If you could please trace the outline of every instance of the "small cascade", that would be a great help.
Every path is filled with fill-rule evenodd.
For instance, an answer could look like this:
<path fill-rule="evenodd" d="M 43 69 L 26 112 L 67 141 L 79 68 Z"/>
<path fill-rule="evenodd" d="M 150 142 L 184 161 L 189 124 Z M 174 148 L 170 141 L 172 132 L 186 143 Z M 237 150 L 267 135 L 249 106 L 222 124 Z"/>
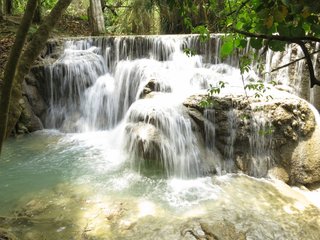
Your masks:
<path fill-rule="evenodd" d="M 258 177 L 266 176 L 267 172 L 271 167 L 273 163 L 272 152 L 272 126 L 265 118 L 264 114 L 254 113 L 251 119 L 251 134 L 249 137 L 250 151 L 251 157 L 251 161 L 249 165 L 249 171 L 250 175 Z"/>
<path fill-rule="evenodd" d="M 310 102 L 318 109 L 320 109 L 320 86 L 315 86 L 311 89 L 310 98 Z M 320 67 L 318 62 L 319 52 L 318 52 L 320 48 L 320 43 L 318 42 L 317 42 L 314 49 L 316 53 L 313 56 L 313 62 L 314 72 L 316 77 L 319 78 L 319 67 Z"/>
<path fill-rule="evenodd" d="M 268 50 L 266 54 L 265 77 L 265 81 L 270 82 L 268 81 L 275 80 L 279 84 L 278 88 L 284 89 L 289 92 L 302 98 L 310 102 L 318 109 L 320 108 L 320 103 L 316 100 L 320 98 L 313 96 L 315 95 L 319 95 L 319 86 L 315 86 L 312 88 L 310 88 L 310 83 L 309 74 L 305 59 L 303 59 L 304 55 L 300 47 L 295 44 L 287 45 L 284 52 L 275 52 Z M 312 54 L 312 59 L 314 70 L 317 77 L 318 71 L 318 59 L 319 53 L 314 53 L 316 54 Z M 311 46 L 312 52 L 317 52 L 319 49 L 319 43 L 317 43 L 313 46 Z M 280 68 L 284 66 L 292 62 L 294 63 L 286 67 Z M 275 69 L 279 69 L 273 72 L 271 71 Z"/>
<path fill-rule="evenodd" d="M 293 79 L 294 79 L 292 83 L 294 88 L 294 92 L 299 96 L 307 100 L 309 97 L 310 96 L 309 89 L 310 88 L 309 79 L 304 77 L 304 74 L 305 60 L 299 60 L 295 65 L 294 74 Z M 299 47 L 297 50 L 297 54 L 296 58 L 300 58 L 304 57 L 304 55 L 301 49 Z"/>
<path fill-rule="evenodd" d="M 205 141 L 206 147 L 210 149 L 211 151 L 215 146 L 215 110 L 211 109 L 205 109 L 204 114 L 204 118 L 208 120 L 204 122 L 204 127 Z"/>
<path fill-rule="evenodd" d="M 223 163 L 223 168 L 225 173 L 233 172 L 234 170 L 234 165 L 235 161 L 234 156 L 234 146 L 236 138 L 237 131 L 237 127 L 238 121 L 236 113 L 235 114 L 234 109 L 230 109 L 227 114 L 229 134 L 227 138 L 227 144 L 225 147 L 225 151 L 224 155 L 226 158 Z"/>
<path fill-rule="evenodd" d="M 273 52 L 273 51 L 269 49 L 266 53 L 266 58 L 265 73 L 266 71 L 265 80 L 268 82 L 276 80 L 278 83 L 284 85 L 289 86 L 290 84 L 290 68 L 284 68 L 280 69 L 275 73 L 271 73 L 271 71 L 275 68 L 279 66 L 282 66 L 290 62 L 290 60 L 292 56 L 292 46 L 288 45 L 287 45 L 285 49 L 284 53 L 280 52 Z"/>
<path fill-rule="evenodd" d="M 174 177 L 185 178 L 195 177 L 200 175 L 200 165 L 201 155 L 197 140 L 192 130 L 191 122 L 189 118 L 185 116 L 183 108 L 172 101 L 168 101 L 169 96 L 162 95 L 149 99 L 145 99 L 137 101 L 131 106 L 127 115 L 125 137 L 125 149 L 130 155 L 131 162 L 135 168 L 142 172 L 152 169 L 156 171 L 164 172 L 167 177 L 176 176 Z"/>
<path fill-rule="evenodd" d="M 49 128 L 60 128 L 69 131 L 77 131 L 76 126 L 72 125 L 80 116 L 80 107 L 83 101 L 86 101 L 83 98 L 84 92 L 95 83 L 99 76 L 100 76 L 107 72 L 102 56 L 97 53 L 98 48 L 92 47 L 85 50 L 80 50 L 66 49 L 63 55 L 52 65 L 48 67 L 45 72 L 45 77 L 48 82 L 46 85 L 46 94 L 49 100 L 49 108 L 46 120 L 45 126 Z"/>

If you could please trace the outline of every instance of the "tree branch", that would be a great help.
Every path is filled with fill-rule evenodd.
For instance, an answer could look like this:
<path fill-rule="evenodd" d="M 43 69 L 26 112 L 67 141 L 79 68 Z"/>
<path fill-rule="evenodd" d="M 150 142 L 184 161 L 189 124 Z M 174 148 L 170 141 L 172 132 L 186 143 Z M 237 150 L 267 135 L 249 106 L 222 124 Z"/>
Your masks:
<path fill-rule="evenodd" d="M 310 85 L 311 89 L 314 85 L 316 85 L 320 86 L 320 80 L 317 79 L 315 75 L 312 61 L 309 53 L 307 47 L 306 47 L 304 42 L 300 41 L 296 41 L 296 42 L 301 48 L 305 56 L 307 63 L 310 76 Z"/>
<path fill-rule="evenodd" d="M 261 38 L 269 40 L 275 40 L 287 42 L 294 43 L 298 41 L 305 41 L 320 42 L 320 38 L 315 37 L 311 36 L 295 37 L 291 37 L 279 35 L 272 35 L 260 34 L 252 33 L 241 30 L 235 28 L 231 28 L 234 32 L 242 34 L 249 37 Z"/>
<path fill-rule="evenodd" d="M 276 35 L 269 35 L 252 33 L 244 31 L 234 28 L 231 29 L 236 32 L 244 35 L 250 37 L 260 38 L 270 40 L 276 40 L 291 43 L 295 43 L 299 45 L 303 52 L 305 56 L 307 63 L 310 76 L 310 85 L 311 89 L 314 85 L 316 85 L 320 86 L 320 80 L 317 79 L 315 75 L 313 66 L 311 58 L 307 48 L 304 42 L 302 41 L 307 41 L 320 42 L 320 38 L 311 37 L 305 36 L 307 37 L 291 37 Z"/>
<path fill-rule="evenodd" d="M 271 73 L 277 71 L 281 69 L 289 66 L 301 60 L 306 59 L 306 57 L 302 57 L 300 58 L 288 63 L 273 69 L 268 73 Z M 313 52 L 309 54 L 312 55 L 313 55 L 320 52 L 320 50 L 316 51 Z"/>

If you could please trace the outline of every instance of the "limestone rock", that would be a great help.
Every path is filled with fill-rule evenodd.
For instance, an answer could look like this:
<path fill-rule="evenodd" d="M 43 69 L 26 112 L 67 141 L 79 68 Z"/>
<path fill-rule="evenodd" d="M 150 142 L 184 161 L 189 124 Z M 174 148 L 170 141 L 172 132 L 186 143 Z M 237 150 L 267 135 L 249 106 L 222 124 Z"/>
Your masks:
<path fill-rule="evenodd" d="M 270 175 L 289 183 L 311 184 L 320 181 L 320 151 L 317 147 L 317 142 L 320 137 L 320 131 L 315 129 L 316 123 L 314 114 L 308 103 L 303 100 L 296 97 L 289 98 L 287 97 L 280 98 L 267 102 L 260 102 L 249 97 L 241 96 L 228 96 L 214 97 L 212 106 L 210 107 L 211 115 L 206 115 L 206 109 L 201 105 L 201 101 L 205 99 L 206 95 L 198 95 L 187 98 L 184 104 L 188 109 L 188 113 L 200 129 L 204 139 L 208 138 L 206 129 L 209 121 L 214 127 L 214 133 L 212 141 L 225 159 L 233 159 L 235 170 L 258 177 Z"/>
<path fill-rule="evenodd" d="M 291 160 L 290 164 L 291 166 L 290 176 L 292 183 L 309 184 L 320 182 L 320 148 L 318 147 L 320 136 L 320 131 L 319 126 L 317 126 L 311 137 L 303 140 L 292 150 Z"/>
<path fill-rule="evenodd" d="M 188 115 L 185 107 L 172 101 L 173 105 L 168 104 L 168 102 L 162 99 L 168 98 L 170 94 L 164 94 L 157 95 L 150 99 L 141 99 L 137 101 L 131 106 L 129 114 L 127 116 L 127 124 L 125 134 L 125 147 L 131 156 L 131 160 L 140 171 L 148 172 L 152 171 L 167 176 L 172 176 L 187 177 L 212 174 L 217 172 L 217 167 L 221 161 L 221 155 L 217 152 L 215 147 L 206 148 L 201 136 L 200 128 L 194 122 L 192 118 Z"/>
<path fill-rule="evenodd" d="M 171 87 L 162 82 L 160 82 L 155 79 L 151 79 L 145 86 L 142 91 L 140 95 L 140 98 L 144 98 L 149 94 L 152 92 L 171 92 Z"/>
<path fill-rule="evenodd" d="M 290 182 L 289 181 L 289 176 L 287 172 L 284 168 L 280 167 L 275 167 L 271 168 L 268 172 L 268 176 L 272 178 L 280 180 L 286 183 Z"/>
<path fill-rule="evenodd" d="M 23 87 L 24 92 L 27 97 L 28 101 L 30 104 L 34 113 L 39 117 L 43 117 L 43 115 L 46 111 L 48 107 L 47 106 L 47 105 L 43 99 L 41 94 L 40 94 L 38 89 L 36 86 L 28 84 L 25 83 L 27 82 L 24 82 Z"/>
<path fill-rule="evenodd" d="M 127 143 L 132 145 L 126 148 L 131 148 L 132 152 L 137 156 L 135 157 L 143 158 L 148 160 L 152 159 L 155 163 L 160 161 L 161 153 L 161 133 L 154 125 L 146 123 L 140 122 L 136 124 L 128 124 L 126 127 L 126 131 L 130 138 Z"/>
<path fill-rule="evenodd" d="M 246 234 L 242 231 L 237 230 L 236 226 L 230 222 L 224 219 L 219 221 L 218 219 L 214 221 L 202 221 L 195 220 L 187 222 L 183 227 L 181 231 L 182 239 L 197 239 L 218 240 L 222 240 L 226 239 L 231 240 L 246 240 Z"/>
<path fill-rule="evenodd" d="M 18 134 L 22 134 L 30 132 L 32 132 L 43 129 L 43 125 L 41 121 L 34 113 L 26 97 L 22 98 L 24 99 L 21 99 L 20 103 L 22 110 L 19 120 L 16 127 L 16 130 Z"/>
<path fill-rule="evenodd" d="M 245 233 L 241 231 L 237 231 L 234 225 L 229 222 L 225 220 L 221 221 L 211 225 L 205 223 L 201 223 L 201 227 L 207 236 L 212 239 L 217 240 L 221 240 L 225 239 L 232 240 L 244 240 L 246 239 L 246 235 Z"/>

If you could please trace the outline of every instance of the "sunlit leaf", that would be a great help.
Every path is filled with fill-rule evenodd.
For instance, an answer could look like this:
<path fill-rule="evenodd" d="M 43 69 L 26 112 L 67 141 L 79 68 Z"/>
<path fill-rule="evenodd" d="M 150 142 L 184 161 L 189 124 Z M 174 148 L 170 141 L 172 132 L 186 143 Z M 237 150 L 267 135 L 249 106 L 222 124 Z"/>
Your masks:
<path fill-rule="evenodd" d="M 224 58 L 231 54 L 233 52 L 234 48 L 234 42 L 232 37 L 227 37 L 221 47 L 220 52 L 221 57 Z"/>
<path fill-rule="evenodd" d="M 237 30 L 238 29 L 241 29 L 243 27 L 244 23 L 242 22 L 238 22 L 236 25 Z"/>

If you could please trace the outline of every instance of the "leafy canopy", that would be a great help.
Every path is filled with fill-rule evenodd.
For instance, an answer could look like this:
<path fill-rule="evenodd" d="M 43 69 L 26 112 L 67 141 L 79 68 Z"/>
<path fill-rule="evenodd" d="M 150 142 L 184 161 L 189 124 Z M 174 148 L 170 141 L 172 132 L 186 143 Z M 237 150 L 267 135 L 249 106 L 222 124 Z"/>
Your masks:
<path fill-rule="evenodd" d="M 243 35 L 237 36 L 232 47 L 246 47 L 244 36 L 251 36 L 252 38 L 250 42 L 252 48 L 259 49 L 265 46 L 269 47 L 272 51 L 283 51 L 286 43 L 298 40 L 318 40 L 315 38 L 320 38 L 320 22 L 319 18 L 320 8 L 320 1 L 308 0 L 245 0 L 241 1 L 237 0 L 227 0 L 226 5 L 225 18 L 227 30 L 236 33 L 240 33 Z M 227 54 L 230 52 L 231 44 L 227 42 L 223 50 L 223 54 Z"/>

